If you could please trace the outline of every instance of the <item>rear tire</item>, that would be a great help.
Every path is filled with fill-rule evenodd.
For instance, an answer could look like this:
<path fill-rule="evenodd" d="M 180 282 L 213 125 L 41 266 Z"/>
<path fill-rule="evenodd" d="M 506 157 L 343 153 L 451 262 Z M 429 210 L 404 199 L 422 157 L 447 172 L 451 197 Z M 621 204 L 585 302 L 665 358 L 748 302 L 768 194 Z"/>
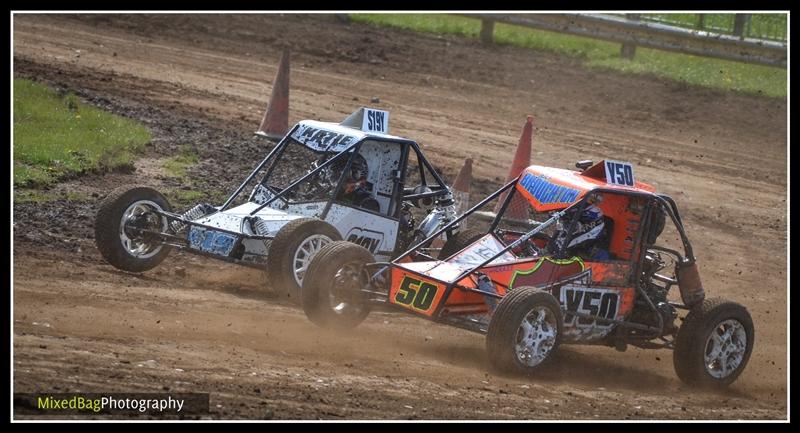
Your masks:
<path fill-rule="evenodd" d="M 457 232 L 448 238 L 440 251 L 438 256 L 439 260 L 444 260 L 454 254 L 470 245 L 485 235 L 487 233 L 472 229 L 465 229 Z"/>
<path fill-rule="evenodd" d="M 358 245 L 345 241 L 335 241 L 325 246 L 313 259 L 308 269 L 307 276 L 303 281 L 302 298 L 303 309 L 308 318 L 318 326 L 343 330 L 350 329 L 361 323 L 369 313 L 371 306 L 360 291 L 368 282 L 369 275 L 364 268 L 365 264 L 374 262 L 374 257 L 368 250 Z"/>
<path fill-rule="evenodd" d="M 153 230 L 168 231 L 167 219 L 154 214 L 146 217 L 148 209 L 156 209 L 171 212 L 171 207 L 166 198 L 153 188 L 142 186 L 131 187 L 125 186 L 113 190 L 101 203 L 94 224 L 96 246 L 105 260 L 118 269 L 130 272 L 143 272 L 154 268 L 165 259 L 171 248 L 156 239 L 142 235 L 130 226 L 134 225 Z"/>
<path fill-rule="evenodd" d="M 754 340 L 754 329 L 752 319 L 745 307 L 736 303 L 717 298 L 705 299 L 705 300 L 691 309 L 679 330 L 676 339 L 673 360 L 676 373 L 681 380 L 689 385 L 710 388 L 725 388 L 735 381 L 744 369 L 752 352 Z"/>
<path fill-rule="evenodd" d="M 554 295 L 533 287 L 520 287 L 509 293 L 499 302 L 490 322 L 486 339 L 486 348 L 491 366 L 500 371 L 531 374 L 550 361 L 561 342 L 563 319 L 560 306 Z"/>
<path fill-rule="evenodd" d="M 269 247 L 267 258 L 267 269 L 270 282 L 274 290 L 282 297 L 286 297 L 299 305 L 301 301 L 301 291 L 302 279 L 307 273 L 308 267 L 314 256 L 322 247 L 334 241 L 341 240 L 341 236 L 337 230 L 327 222 L 314 218 L 299 218 L 289 222 L 279 230 Z"/>

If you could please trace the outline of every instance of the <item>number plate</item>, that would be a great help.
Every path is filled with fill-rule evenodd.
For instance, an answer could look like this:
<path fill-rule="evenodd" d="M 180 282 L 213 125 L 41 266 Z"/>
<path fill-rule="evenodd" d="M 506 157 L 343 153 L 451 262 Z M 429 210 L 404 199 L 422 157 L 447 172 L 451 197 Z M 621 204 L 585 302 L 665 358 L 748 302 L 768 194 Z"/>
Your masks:
<path fill-rule="evenodd" d="M 365 108 L 364 110 L 362 124 L 362 131 L 369 132 L 373 132 L 388 133 L 388 120 L 389 112 L 375 109 Z"/>
<path fill-rule="evenodd" d="M 605 160 L 606 178 L 607 183 L 616 185 L 632 187 L 636 184 L 635 183 L 633 172 L 633 168 L 630 163 L 610 160 Z"/>
<path fill-rule="evenodd" d="M 236 243 L 236 236 L 225 233 L 207 229 L 201 227 L 193 226 L 190 230 L 188 236 L 188 242 L 190 248 L 217 255 L 224 256 L 229 256 L 233 249 Z"/>

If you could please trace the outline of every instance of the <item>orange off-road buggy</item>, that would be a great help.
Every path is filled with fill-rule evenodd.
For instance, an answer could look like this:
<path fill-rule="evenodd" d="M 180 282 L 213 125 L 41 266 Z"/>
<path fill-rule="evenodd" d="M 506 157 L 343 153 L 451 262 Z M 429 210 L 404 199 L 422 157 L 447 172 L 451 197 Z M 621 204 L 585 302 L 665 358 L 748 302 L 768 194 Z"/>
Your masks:
<path fill-rule="evenodd" d="M 375 303 L 390 304 L 436 321 L 485 334 L 490 365 L 501 370 L 531 373 L 550 359 L 561 343 L 608 345 L 622 351 L 628 346 L 674 349 L 674 366 L 679 378 L 692 385 L 726 387 L 738 377 L 749 360 L 755 338 L 752 320 L 744 306 L 719 299 L 705 298 L 694 256 L 674 201 L 670 197 L 656 193 L 654 187 L 634 180 L 631 164 L 607 160 L 593 165 L 589 160 L 576 164 L 580 171 L 534 166 L 450 223 L 390 262 L 376 262 L 368 250 L 349 242 L 333 242 L 322 249 L 310 264 L 301 290 L 305 314 L 317 325 L 344 328 L 359 325 Z M 595 238 L 590 250 L 571 247 L 581 225 L 581 215 L 591 207 L 602 215 L 603 235 Z M 433 257 L 436 239 L 459 228 Z M 482 210 L 494 201 L 499 211 L 492 215 Z M 680 309 L 689 311 L 682 323 L 678 319 Z M 483 229 L 464 226 L 479 224 L 482 216 Z"/>

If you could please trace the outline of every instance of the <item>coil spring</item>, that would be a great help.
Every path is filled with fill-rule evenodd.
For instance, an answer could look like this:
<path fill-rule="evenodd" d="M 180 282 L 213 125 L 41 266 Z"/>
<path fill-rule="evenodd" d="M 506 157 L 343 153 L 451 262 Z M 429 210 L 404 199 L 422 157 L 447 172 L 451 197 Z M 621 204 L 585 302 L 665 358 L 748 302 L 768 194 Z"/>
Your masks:
<path fill-rule="evenodd" d="M 201 217 L 209 213 L 210 206 L 206 204 L 199 204 L 181 215 L 183 219 L 187 220 L 192 221 Z M 171 223 L 171 227 L 176 233 L 183 229 L 187 225 L 180 221 L 174 221 Z"/>
<path fill-rule="evenodd" d="M 264 236 L 268 235 L 269 231 L 266 221 L 265 222 L 262 218 L 255 217 L 252 225 L 257 235 Z"/>
<path fill-rule="evenodd" d="M 437 208 L 443 215 L 440 227 L 449 223 L 457 218 L 457 214 L 456 205 L 452 194 L 448 187 L 448 194 L 446 195 L 437 202 Z"/>

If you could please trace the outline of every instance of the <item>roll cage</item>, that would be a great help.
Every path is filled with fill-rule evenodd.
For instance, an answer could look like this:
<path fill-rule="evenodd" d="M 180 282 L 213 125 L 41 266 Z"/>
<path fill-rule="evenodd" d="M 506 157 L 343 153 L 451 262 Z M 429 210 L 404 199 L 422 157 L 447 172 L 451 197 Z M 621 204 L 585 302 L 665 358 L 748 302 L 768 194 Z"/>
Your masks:
<path fill-rule="evenodd" d="M 251 218 L 275 201 L 282 198 L 294 188 L 316 175 L 338 161 L 346 159 L 346 164 L 336 182 L 336 187 L 327 198 L 325 208 L 318 218 L 325 219 L 329 212 L 333 203 L 342 191 L 346 173 L 350 170 L 354 158 L 366 141 L 393 143 L 401 145 L 400 163 L 397 170 L 392 171 L 392 178 L 396 185 L 393 191 L 388 217 L 397 220 L 400 212 L 400 204 L 404 201 L 445 197 L 449 195 L 450 191 L 446 184 L 424 155 L 417 143 L 411 140 L 385 134 L 371 133 L 362 133 L 355 129 L 353 135 L 359 138 L 313 169 L 295 180 L 248 213 Z M 207 216 L 222 212 L 230 208 L 234 202 L 251 182 L 256 179 L 268 164 L 283 153 L 292 142 L 292 135 L 301 127 L 302 122 L 295 125 L 276 145 L 224 202 L 220 207 L 210 207 Z M 241 247 L 241 239 L 272 240 L 274 236 L 230 230 L 193 221 L 179 214 L 162 210 L 152 210 L 157 214 L 166 218 L 169 226 L 180 225 L 187 227 L 198 227 L 235 236 L 240 239 L 236 244 Z M 416 193 L 410 188 L 405 187 L 411 152 L 416 154 L 420 181 L 422 185 L 428 187 L 429 191 Z M 169 231 L 140 230 L 143 234 L 159 238 L 161 242 L 177 248 L 187 248 L 187 240 Z M 216 256 L 199 251 L 193 253 L 248 266 L 259 266 L 233 258 Z M 254 186 L 254 190 L 267 182 L 274 170 L 276 164 L 272 164 Z M 339 125 L 332 124 L 332 128 L 342 129 Z M 430 178 L 426 175 L 426 171 L 430 174 Z"/>
<path fill-rule="evenodd" d="M 377 134 L 367 134 L 337 153 L 315 168 L 291 183 L 265 202 L 250 212 L 250 215 L 254 215 L 278 199 L 283 198 L 286 194 L 297 186 L 310 179 L 336 162 L 346 158 L 346 164 L 336 183 L 336 187 L 320 217 L 324 220 L 330 209 L 333 199 L 339 195 L 343 188 L 346 173 L 350 170 L 352 163 L 365 141 L 369 140 L 381 142 L 401 144 L 402 148 L 400 166 L 393 174 L 394 180 L 398 185 L 394 192 L 392 203 L 392 209 L 387 213 L 391 216 L 395 216 L 399 210 L 398 204 L 402 201 L 441 197 L 447 195 L 449 191 L 446 184 L 423 154 L 417 143 L 411 140 Z M 290 143 L 293 134 L 301 124 L 297 124 L 289 131 L 231 195 L 220 208 L 219 212 L 226 210 L 242 192 L 245 188 L 264 168 L 272 159 L 280 157 Z M 429 187 L 432 191 L 418 194 L 406 190 L 405 185 L 408 168 L 409 154 L 413 151 L 417 157 L 419 164 L 418 168 L 422 185 Z M 274 163 L 264 174 L 258 184 L 264 185 L 274 170 Z M 426 169 L 430 173 L 433 182 L 429 184 L 425 173 Z"/>
<path fill-rule="evenodd" d="M 599 187 L 593 189 L 579 200 L 561 210 L 555 211 L 543 222 L 529 221 L 534 227 L 506 245 L 490 257 L 464 270 L 456 277 L 447 282 L 444 294 L 431 318 L 473 331 L 486 331 L 470 323 L 465 323 L 457 317 L 444 317 L 442 313 L 449 297 L 454 289 L 471 292 L 501 300 L 505 295 L 476 288 L 463 286 L 459 282 L 500 258 L 552 225 L 561 218 L 574 210 L 568 232 L 575 223 L 581 210 L 588 205 L 588 201 L 592 194 L 597 193 L 620 194 L 644 198 L 646 202 L 646 210 L 634 244 L 639 247 L 637 256 L 631 260 L 633 267 L 630 277 L 634 286 L 642 273 L 642 265 L 648 249 L 655 249 L 674 255 L 680 263 L 693 263 L 695 259 L 674 200 L 666 195 L 633 189 L 629 191 Z M 457 227 L 459 223 L 480 210 L 489 203 L 508 191 L 487 232 L 503 243 L 498 233 L 498 227 L 510 203 L 518 192 L 514 187 L 523 175 L 516 178 L 482 200 L 464 213 L 406 251 L 390 262 L 368 263 L 367 268 L 378 269 L 372 275 L 372 281 L 387 281 L 380 276 L 394 267 L 401 267 L 401 263 L 412 255 L 434 261 L 445 262 L 458 254 L 439 260 L 424 254 L 419 250 L 439 236 Z M 648 233 L 656 215 L 661 209 L 668 215 L 679 233 L 684 251 L 683 253 L 646 242 L 643 238 L 644 234 Z M 567 283 L 581 276 L 577 275 L 550 282 L 544 289 Z M 661 277 L 670 285 L 677 283 L 673 278 Z M 386 296 L 382 292 L 367 290 L 370 294 Z M 643 330 L 654 331 L 650 327 L 642 326 Z M 508 288 L 493 279 L 493 283 Z M 673 303 L 675 307 L 683 308 L 683 305 Z M 556 256 L 565 252 L 555 251 Z"/>

